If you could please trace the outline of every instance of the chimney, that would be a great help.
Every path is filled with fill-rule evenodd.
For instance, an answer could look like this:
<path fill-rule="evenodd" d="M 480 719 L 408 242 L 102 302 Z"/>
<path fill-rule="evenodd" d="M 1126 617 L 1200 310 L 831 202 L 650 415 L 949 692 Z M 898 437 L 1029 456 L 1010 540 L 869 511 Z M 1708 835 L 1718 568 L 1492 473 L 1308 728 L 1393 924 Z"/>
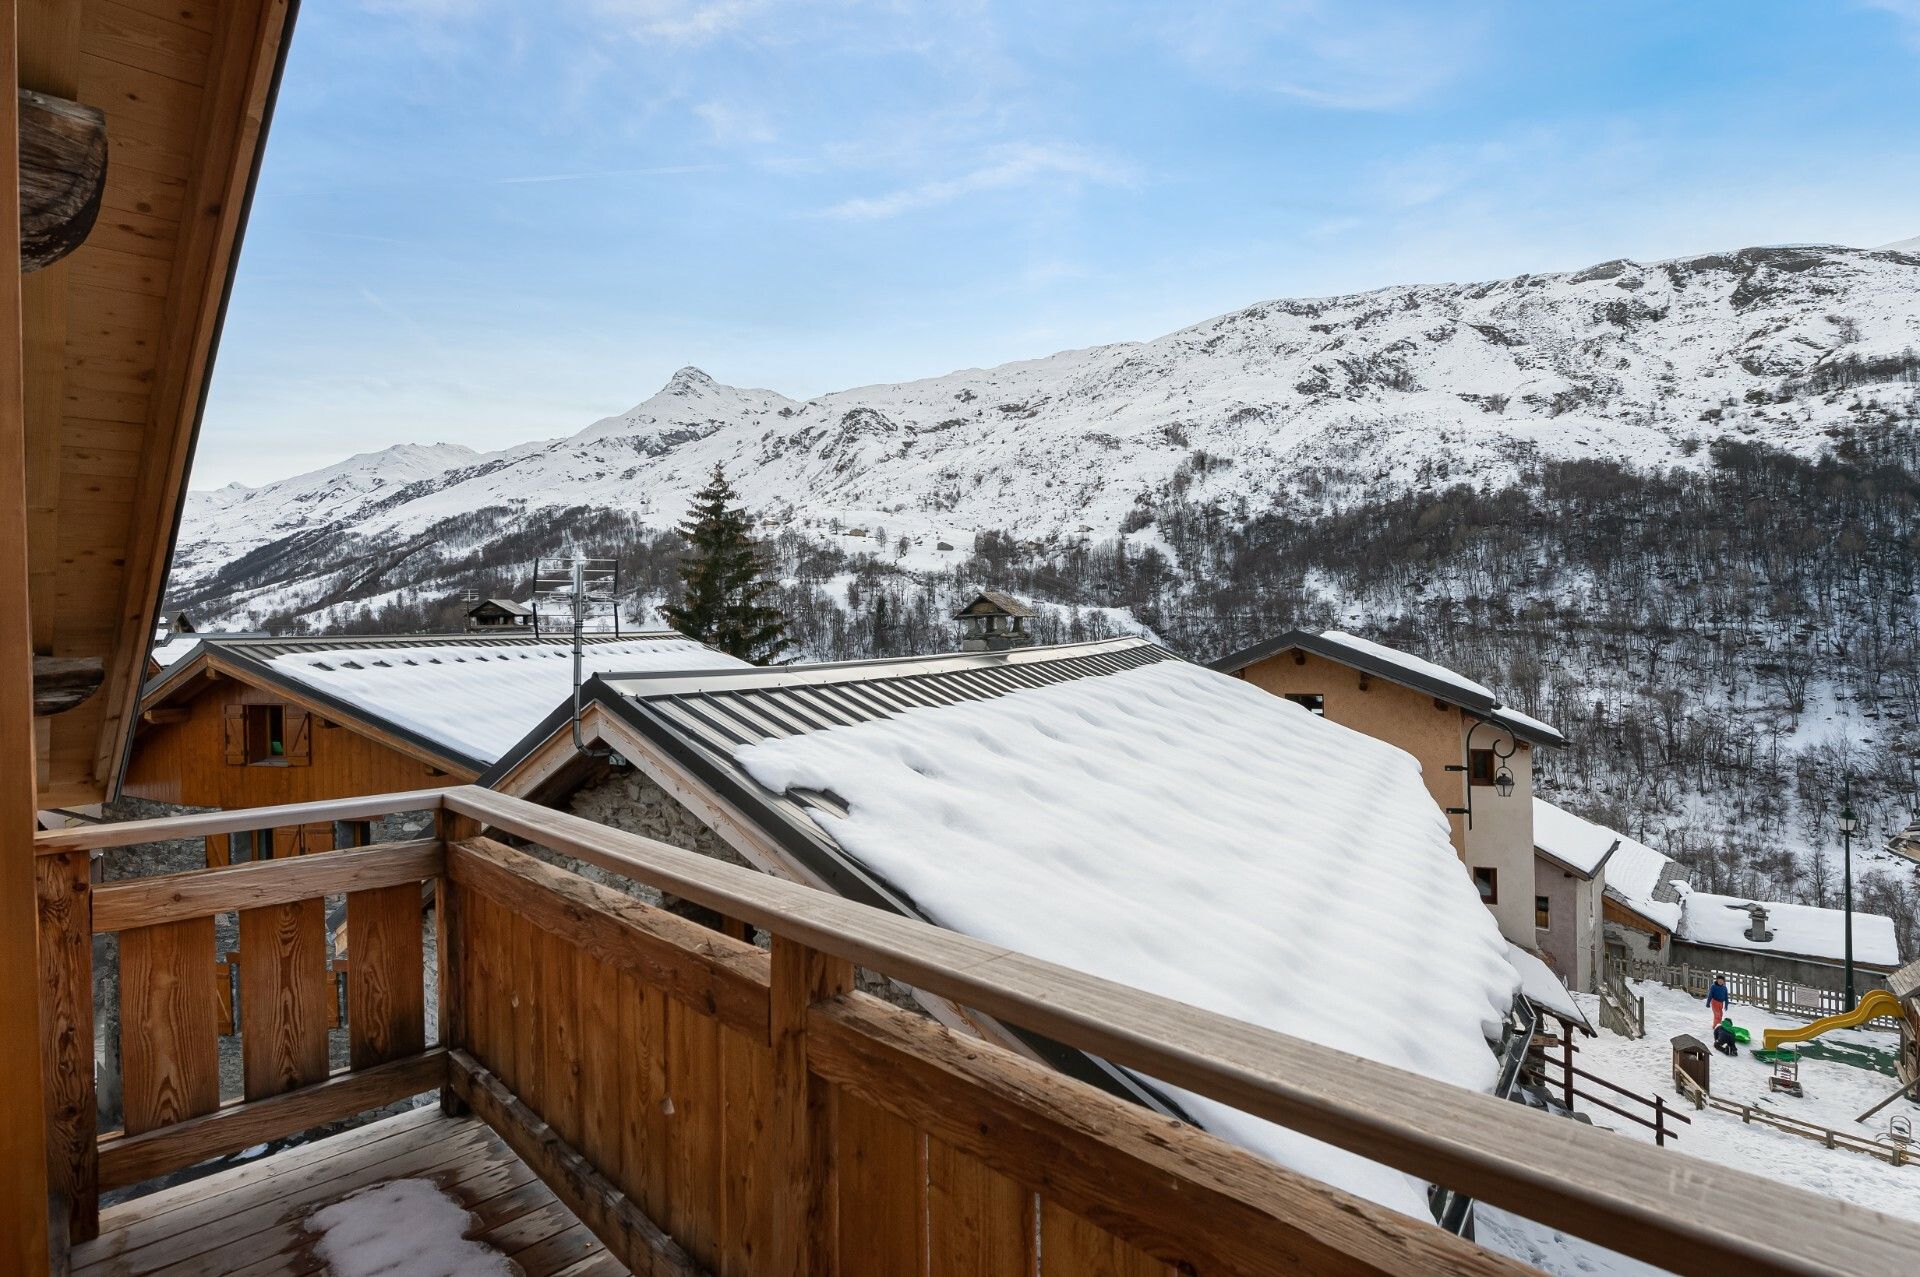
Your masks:
<path fill-rule="evenodd" d="M 1773 934 L 1767 927 L 1767 910 L 1764 905 L 1757 903 L 1750 903 L 1745 906 L 1750 915 L 1750 925 L 1744 933 L 1746 938 L 1757 943 L 1771 942 Z"/>
<path fill-rule="evenodd" d="M 960 647 L 963 652 L 1003 651 L 1031 645 L 1035 638 L 1028 624 L 1036 614 L 1032 608 L 1009 595 L 996 590 L 983 590 L 954 615 L 960 630 Z"/>

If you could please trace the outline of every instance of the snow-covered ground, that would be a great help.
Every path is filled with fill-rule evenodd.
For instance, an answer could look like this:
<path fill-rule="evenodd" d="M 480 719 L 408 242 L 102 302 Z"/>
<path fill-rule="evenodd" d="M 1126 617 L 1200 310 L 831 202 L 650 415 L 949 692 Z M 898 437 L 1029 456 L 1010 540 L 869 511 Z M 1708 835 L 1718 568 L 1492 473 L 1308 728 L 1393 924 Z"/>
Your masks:
<path fill-rule="evenodd" d="M 1679 1153 L 1736 1168 L 1890 1214 L 1920 1221 L 1920 1160 L 1898 1168 L 1866 1154 L 1836 1148 L 1710 1108 L 1684 1111 L 1691 1120 L 1673 1146 Z M 1804 1097 L 1769 1092 L 1770 1067 L 1743 1050 L 1738 1057 L 1712 1056 L 1712 1093 L 1869 1139 L 1886 1132 L 1889 1116 L 1905 1114 L 1920 1128 L 1920 1106 L 1900 1100 L 1863 1125 L 1853 1119 L 1896 1088 L 1897 1080 L 1868 1066 L 1873 1060 L 1890 1070 L 1897 1039 L 1893 1033 L 1843 1029 L 1822 1036 L 1816 1045 L 1832 1056 L 1846 1055 L 1858 1063 L 1803 1053 L 1800 1074 Z M 1690 994 L 1638 981 L 1632 988 L 1645 999 L 1647 1036 L 1632 1041 L 1604 1031 L 1595 1039 L 1579 1040 L 1581 1067 L 1631 1090 L 1680 1102 L 1671 1082 L 1671 1038 L 1685 1031 L 1708 1041 L 1708 1009 Z M 1479 1240 L 1558 1274 L 1638 1274 L 1658 1271 L 1508 1214 L 1481 1207 Z M 1768 1027 L 1798 1027 L 1806 1022 L 1735 1003 L 1728 1014 L 1758 1042 Z M 1595 1123 L 1649 1144 L 1653 1132 L 1582 1102 L 1576 1103 Z M 1597 997 L 1576 994 L 1582 1008 L 1597 1022 Z M 1834 1260 L 1844 1270 L 1844 1255 Z"/>

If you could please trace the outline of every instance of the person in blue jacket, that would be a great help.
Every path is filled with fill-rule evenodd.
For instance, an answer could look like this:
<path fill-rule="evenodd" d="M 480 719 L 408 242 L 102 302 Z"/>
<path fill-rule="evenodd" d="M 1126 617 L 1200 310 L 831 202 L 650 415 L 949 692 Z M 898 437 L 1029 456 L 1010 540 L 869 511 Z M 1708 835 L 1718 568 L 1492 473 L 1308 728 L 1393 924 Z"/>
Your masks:
<path fill-rule="evenodd" d="M 1729 993 L 1728 989 L 1719 976 L 1716 975 L 1706 997 L 1706 1001 L 1710 1009 L 1713 1027 L 1717 1028 L 1725 1016 Z"/>

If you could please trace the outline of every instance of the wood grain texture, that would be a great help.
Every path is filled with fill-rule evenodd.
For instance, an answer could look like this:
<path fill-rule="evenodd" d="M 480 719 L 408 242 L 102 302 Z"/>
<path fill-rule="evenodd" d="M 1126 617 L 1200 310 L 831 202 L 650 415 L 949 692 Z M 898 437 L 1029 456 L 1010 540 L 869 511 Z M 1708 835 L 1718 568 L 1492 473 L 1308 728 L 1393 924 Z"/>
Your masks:
<path fill-rule="evenodd" d="M 476 839 L 448 848 L 447 870 L 457 886 L 474 890 L 519 913 L 543 929 L 564 936 L 602 961 L 635 974 L 647 985 L 728 1026 L 764 1042 L 767 1037 L 768 956 L 757 948 L 589 881 L 489 839 Z"/>
<path fill-rule="evenodd" d="M 26 89 L 19 89 L 20 270 L 24 273 L 35 272 L 70 254 L 85 241 L 99 214 L 106 182 L 108 151 L 105 117 L 98 108 Z"/>
<path fill-rule="evenodd" d="M 351 1068 L 359 1070 L 418 1053 L 425 1045 L 425 981 L 420 890 L 416 882 L 405 882 L 394 886 L 353 892 L 347 895 L 347 931 L 350 957 L 347 1006 Z"/>
<path fill-rule="evenodd" d="M 439 874 L 444 861 L 439 843 L 429 839 L 376 845 L 322 856 L 260 861 L 174 874 L 122 880 L 100 886 L 95 893 L 92 924 L 97 932 L 108 932 L 242 909 L 294 903 L 331 894 L 352 893 L 409 884 L 415 886 L 415 909 L 418 913 L 418 883 Z"/>
<path fill-rule="evenodd" d="M 39 832 L 34 840 L 36 854 L 57 854 L 77 850 L 92 850 L 214 834 L 224 834 L 323 821 L 369 819 L 401 812 L 440 810 L 444 790 L 383 793 L 243 809 L 199 813 L 137 821 L 118 822 Z"/>
<path fill-rule="evenodd" d="M 217 998 L 211 974 L 215 958 L 213 919 L 206 917 L 126 930 L 120 936 L 123 1101 L 125 1132 L 133 1136 L 210 1112 L 219 1105 Z"/>
<path fill-rule="evenodd" d="M 37 859 L 41 1036 L 47 1134 L 47 1169 L 50 1191 L 64 1196 L 68 1205 L 67 1230 L 70 1241 L 85 1242 L 97 1233 L 95 1064 L 89 857 L 85 852 Z"/>
<path fill-rule="evenodd" d="M 437 1049 L 358 1072 L 342 1072 L 316 1084 L 258 1101 L 228 1103 L 202 1116 L 137 1135 L 110 1135 L 99 1142 L 100 1188 L 111 1189 L 143 1181 L 212 1157 L 228 1154 L 371 1110 L 443 1085 L 446 1077 L 445 1053 Z"/>
<path fill-rule="evenodd" d="M 902 982 L 1401 1170 L 1677 1272 L 1720 1273 L 1732 1263 L 1753 1274 L 1822 1272 L 1842 1252 L 1858 1272 L 1902 1272 L 1920 1249 L 1920 1225 L 1634 1141 L 1226 1017 L 673 847 L 471 787 L 446 791 L 444 803 L 500 829 L 893 977 Z M 1684 1179 L 1688 1210 L 1674 1209 L 1675 1175 Z"/>
<path fill-rule="evenodd" d="M 239 984 L 244 1089 L 247 1100 L 258 1100 L 320 1082 L 328 1076 L 328 1010 L 336 992 L 330 975 L 323 900 L 312 900 L 239 911 L 241 965 Z"/>
<path fill-rule="evenodd" d="M 773 1272 L 799 1275 L 830 1270 L 838 1254 L 834 1148 L 836 1118 L 830 1084 L 812 1071 L 807 1060 L 808 1015 L 815 1005 L 851 990 L 854 978 L 852 964 L 776 936 L 771 945 L 771 1091 L 768 1097 L 768 1155 L 772 1163 L 767 1188 L 774 1205 L 773 1231 L 769 1251 Z"/>
<path fill-rule="evenodd" d="M 808 1039 L 811 1065 L 823 1077 L 910 1122 L 990 1173 L 1025 1185 L 1162 1261 L 1201 1272 L 1273 1273 L 1316 1272 L 1421 1274 L 1431 1272 L 1515 1274 L 1529 1270 L 1418 1221 L 1284 1169 L 1196 1128 L 1145 1110 L 994 1045 L 968 1038 L 856 992 L 822 1004 L 811 1014 Z M 997 1230 L 1006 1226 L 1003 1204 L 993 1219 Z"/>
<path fill-rule="evenodd" d="M 103 661 L 94 657 L 61 658 L 36 655 L 33 660 L 33 712 L 36 717 L 46 717 L 67 712 L 85 701 L 97 692 L 105 677 Z"/>
<path fill-rule="evenodd" d="M 690 1277 L 703 1271 L 684 1249 L 557 1134 L 556 1130 L 468 1054 L 457 1050 L 450 1056 L 454 1083 L 477 1115 L 496 1131 L 532 1167 L 564 1203 L 636 1274 L 658 1274 L 662 1277 Z"/>
<path fill-rule="evenodd" d="M 930 1277 L 969 1277 L 973 1274 L 1034 1274 L 1037 1268 L 1035 1194 L 940 1140 L 927 1139 L 927 1198 L 928 1266 Z"/>
<path fill-rule="evenodd" d="M 838 1270 L 857 1273 L 912 1273 L 921 1271 L 926 1248 L 926 1138 L 920 1130 L 891 1113 L 867 1102 L 851 1091 L 843 1088 L 835 1099 Z"/>

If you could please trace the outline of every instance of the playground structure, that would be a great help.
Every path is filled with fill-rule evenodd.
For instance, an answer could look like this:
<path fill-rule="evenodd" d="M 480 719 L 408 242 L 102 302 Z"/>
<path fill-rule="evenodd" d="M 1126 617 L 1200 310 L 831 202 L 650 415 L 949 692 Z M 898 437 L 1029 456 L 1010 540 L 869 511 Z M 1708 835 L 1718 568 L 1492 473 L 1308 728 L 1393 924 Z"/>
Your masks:
<path fill-rule="evenodd" d="M 1763 1049 L 1770 1054 L 1785 1044 L 1809 1041 L 1833 1030 L 1859 1027 L 1878 1017 L 1903 1018 L 1902 1002 L 1894 994 L 1885 990 L 1872 990 L 1860 999 L 1853 1010 L 1821 1018 L 1804 1025 L 1788 1029 L 1768 1029 L 1764 1031 Z"/>

